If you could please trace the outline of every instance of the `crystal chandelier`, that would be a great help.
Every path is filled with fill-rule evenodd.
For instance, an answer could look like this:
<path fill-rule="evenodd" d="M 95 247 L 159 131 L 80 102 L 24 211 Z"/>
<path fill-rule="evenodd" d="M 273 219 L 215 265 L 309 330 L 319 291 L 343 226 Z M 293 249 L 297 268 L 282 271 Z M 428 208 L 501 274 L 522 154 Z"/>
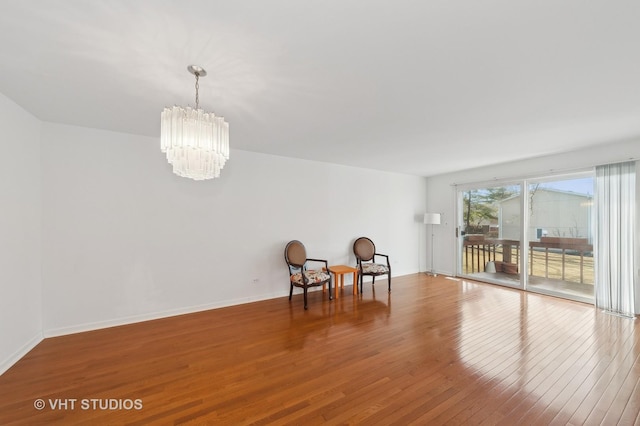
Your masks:
<path fill-rule="evenodd" d="M 199 78 L 206 76 L 206 71 L 199 66 L 191 65 L 186 69 L 196 77 L 195 87 L 196 91 L 195 108 L 175 106 L 164 109 L 161 115 L 161 151 L 165 153 L 168 161 L 173 167 L 173 172 L 179 176 L 199 180 L 217 178 L 229 157 L 229 125 L 223 118 L 212 113 L 208 113 L 199 108 Z"/>

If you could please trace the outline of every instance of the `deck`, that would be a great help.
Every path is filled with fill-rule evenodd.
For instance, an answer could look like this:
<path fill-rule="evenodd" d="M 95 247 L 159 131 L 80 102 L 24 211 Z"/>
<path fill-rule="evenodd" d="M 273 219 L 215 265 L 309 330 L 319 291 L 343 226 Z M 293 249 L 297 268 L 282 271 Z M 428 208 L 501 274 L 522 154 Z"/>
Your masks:
<path fill-rule="evenodd" d="M 593 304 L 594 282 L 593 246 L 581 238 L 564 238 L 544 237 L 539 241 L 529 242 L 528 290 L 556 296 L 564 297 Z M 516 287 L 520 286 L 519 264 L 521 253 L 519 241 L 504 239 L 487 239 L 482 236 L 470 236 L 464 243 L 462 265 L 463 274 L 481 280 L 493 283 Z M 485 272 L 486 264 L 491 261 L 497 265 L 497 273 Z"/>

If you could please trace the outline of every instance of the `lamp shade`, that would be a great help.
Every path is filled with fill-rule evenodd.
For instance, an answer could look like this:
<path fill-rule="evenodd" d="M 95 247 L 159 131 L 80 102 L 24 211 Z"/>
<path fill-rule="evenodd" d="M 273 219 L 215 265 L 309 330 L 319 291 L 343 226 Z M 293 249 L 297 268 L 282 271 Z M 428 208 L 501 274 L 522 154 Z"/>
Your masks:
<path fill-rule="evenodd" d="M 424 216 L 424 224 L 439 225 L 441 222 L 441 214 L 439 213 L 425 213 Z"/>

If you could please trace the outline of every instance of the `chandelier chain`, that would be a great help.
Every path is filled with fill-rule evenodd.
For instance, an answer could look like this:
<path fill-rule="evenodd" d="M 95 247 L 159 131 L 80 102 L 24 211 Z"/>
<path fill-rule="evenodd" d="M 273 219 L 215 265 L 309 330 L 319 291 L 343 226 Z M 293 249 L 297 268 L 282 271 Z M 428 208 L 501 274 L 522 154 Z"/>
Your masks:
<path fill-rule="evenodd" d="M 195 74 L 196 80 L 195 86 L 196 92 L 196 99 L 195 97 L 196 103 L 196 110 L 200 109 L 199 108 L 199 73 L 197 73 Z"/>

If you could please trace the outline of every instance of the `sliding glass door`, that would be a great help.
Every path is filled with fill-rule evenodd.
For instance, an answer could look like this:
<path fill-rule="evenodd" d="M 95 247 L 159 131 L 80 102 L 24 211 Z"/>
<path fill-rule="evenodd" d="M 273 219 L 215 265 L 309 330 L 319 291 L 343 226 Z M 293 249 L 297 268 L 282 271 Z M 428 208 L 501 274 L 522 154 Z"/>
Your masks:
<path fill-rule="evenodd" d="M 594 184 L 594 176 L 576 177 L 578 178 L 528 181 L 529 200 L 527 212 L 528 217 L 529 277 L 527 287 L 530 291 L 540 292 L 592 303 L 594 294 L 593 222 L 592 215 Z"/>
<path fill-rule="evenodd" d="M 533 179 L 493 186 L 471 186 L 458 189 L 458 275 L 469 278 L 587 302 L 593 302 L 594 281 L 593 232 L 594 227 L 592 211 L 594 182 L 592 172 L 562 177 Z"/>
<path fill-rule="evenodd" d="M 458 195 L 460 212 L 459 219 L 459 272 L 462 276 L 503 285 L 521 287 L 520 272 L 522 216 L 521 210 L 522 202 L 521 184 L 478 187 L 459 191 Z"/>

